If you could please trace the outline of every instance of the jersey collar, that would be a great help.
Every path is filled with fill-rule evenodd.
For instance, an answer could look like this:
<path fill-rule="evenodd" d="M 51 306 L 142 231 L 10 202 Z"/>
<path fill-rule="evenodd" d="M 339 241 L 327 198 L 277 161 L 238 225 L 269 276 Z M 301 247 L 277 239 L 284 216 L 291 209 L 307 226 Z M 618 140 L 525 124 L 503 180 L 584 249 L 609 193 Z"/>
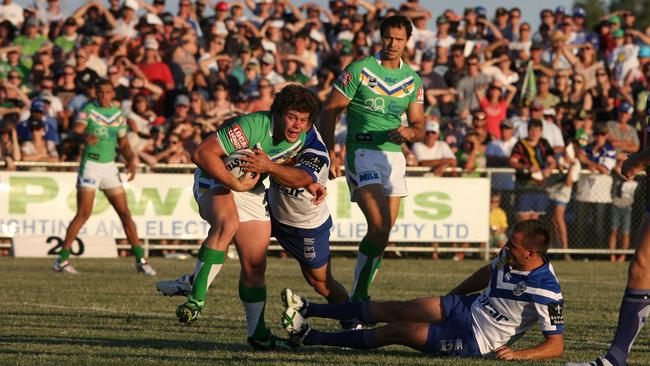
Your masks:
<path fill-rule="evenodd" d="M 380 52 L 376 52 L 375 55 L 375 59 L 377 63 L 381 66 L 383 66 L 382 63 L 381 56 Z M 401 69 L 402 68 L 403 62 L 402 58 L 400 57 L 399 69 Z"/>
<path fill-rule="evenodd" d="M 273 137 L 274 126 L 275 122 L 274 113 L 271 111 L 269 111 L 271 122 L 269 125 L 269 129 L 268 132 L 270 137 Z"/>

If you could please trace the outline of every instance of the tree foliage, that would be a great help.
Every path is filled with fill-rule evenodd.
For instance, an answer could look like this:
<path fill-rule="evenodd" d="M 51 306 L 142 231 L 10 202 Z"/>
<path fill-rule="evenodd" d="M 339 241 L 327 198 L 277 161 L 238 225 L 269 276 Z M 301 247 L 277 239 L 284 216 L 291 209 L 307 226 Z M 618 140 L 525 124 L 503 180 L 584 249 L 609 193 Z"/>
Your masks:
<path fill-rule="evenodd" d="M 643 31 L 646 27 L 650 26 L 650 0 L 612 0 L 609 7 L 610 11 L 622 10 L 626 10 L 632 12 L 636 17 L 636 28 Z"/>
<path fill-rule="evenodd" d="M 585 25 L 585 29 L 589 30 L 593 30 L 595 26 L 599 23 L 601 17 L 607 14 L 606 6 L 604 0 L 576 0 L 573 5 L 574 9 L 578 7 L 584 8 L 586 12 Z"/>

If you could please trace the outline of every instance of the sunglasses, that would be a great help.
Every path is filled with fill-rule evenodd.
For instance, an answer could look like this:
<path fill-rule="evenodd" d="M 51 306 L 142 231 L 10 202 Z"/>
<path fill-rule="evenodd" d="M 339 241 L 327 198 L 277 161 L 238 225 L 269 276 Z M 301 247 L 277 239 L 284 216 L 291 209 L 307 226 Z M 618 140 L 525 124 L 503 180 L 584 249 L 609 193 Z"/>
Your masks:
<path fill-rule="evenodd" d="M 468 65 L 473 66 L 478 66 L 478 63 L 476 62 L 471 62 L 469 63 L 468 64 Z"/>
<path fill-rule="evenodd" d="M 607 76 L 607 74 L 605 73 L 598 73 L 595 75 L 600 76 Z"/>
<path fill-rule="evenodd" d="M 177 144 L 181 141 L 178 140 L 170 140 L 170 144 Z"/>
<path fill-rule="evenodd" d="M 18 75 L 8 75 L 8 79 L 20 79 L 20 76 Z"/>

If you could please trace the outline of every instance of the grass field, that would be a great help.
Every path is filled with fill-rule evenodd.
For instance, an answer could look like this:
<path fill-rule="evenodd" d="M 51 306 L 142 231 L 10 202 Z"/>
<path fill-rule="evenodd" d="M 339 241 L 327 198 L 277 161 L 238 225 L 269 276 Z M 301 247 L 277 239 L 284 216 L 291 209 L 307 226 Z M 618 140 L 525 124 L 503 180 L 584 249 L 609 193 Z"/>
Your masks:
<path fill-rule="evenodd" d="M 390 347 L 372 352 L 344 350 L 324 347 L 305 348 L 290 352 L 254 352 L 245 343 L 245 320 L 237 293 L 238 263 L 229 261 L 209 291 L 207 305 L 201 319 L 191 326 L 184 326 L 177 322 L 174 311 L 183 298 L 166 298 L 155 292 L 155 280 L 170 278 L 193 269 L 194 260 L 179 261 L 154 258 L 151 262 L 160 273 L 155 279 L 136 274 L 131 259 L 97 260 L 78 260 L 74 263 L 82 275 L 72 276 L 52 273 L 49 269 L 50 259 L 18 259 L 2 257 L 0 261 L 0 305 L 2 312 L 0 319 L 0 365 L 71 365 L 92 364 L 121 365 L 194 365 L 217 364 L 294 365 L 425 365 L 476 365 L 493 364 L 498 361 L 477 359 L 464 360 L 427 357 L 403 347 Z M 556 262 L 555 267 L 565 296 L 566 351 L 562 361 L 590 359 L 604 352 L 614 332 L 621 295 L 625 285 L 626 265 L 606 262 Z M 401 259 L 386 261 L 372 290 L 373 297 L 378 300 L 419 297 L 444 293 L 485 262 L 475 261 L 460 262 Z M 279 324 L 281 305 L 278 294 L 281 288 L 289 286 L 313 299 L 318 298 L 303 281 L 294 260 L 270 258 L 267 274 L 269 301 L 267 307 L 267 321 L 277 335 L 285 335 Z M 650 342 L 644 329 L 630 358 L 630 364 L 650 365 Z M 334 274 L 346 285 L 350 285 L 354 263 L 352 258 L 334 257 Z M 534 328 L 514 348 L 530 345 L 543 339 L 538 328 Z M 318 319 L 311 322 L 318 328 L 337 329 L 337 322 Z M 555 361 L 535 364 L 557 365 L 565 363 Z"/>

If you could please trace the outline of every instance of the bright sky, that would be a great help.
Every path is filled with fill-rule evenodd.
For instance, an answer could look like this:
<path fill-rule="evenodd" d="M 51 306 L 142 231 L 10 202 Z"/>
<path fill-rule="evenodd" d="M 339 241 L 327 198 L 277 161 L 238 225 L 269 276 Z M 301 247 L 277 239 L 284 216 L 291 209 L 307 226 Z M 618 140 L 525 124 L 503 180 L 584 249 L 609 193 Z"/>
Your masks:
<path fill-rule="evenodd" d="M 531 23 L 535 30 L 539 24 L 539 13 L 541 9 L 546 8 L 555 9 L 556 5 L 564 5 L 569 12 L 574 1 L 570 0 L 532 1 L 510 0 L 458 0 L 452 1 L 419 0 L 422 5 L 431 11 L 435 16 L 439 15 L 445 10 L 450 8 L 458 13 L 462 14 L 463 9 L 466 7 L 481 5 L 487 9 L 490 17 L 494 16 L 494 11 L 498 6 L 502 6 L 508 9 L 517 6 L 522 9 L 523 20 Z M 61 3 L 66 12 L 70 13 L 76 9 L 83 1 L 62 0 Z M 297 6 L 306 2 L 314 2 L 327 7 L 328 0 L 293 0 Z M 167 9 L 170 11 L 176 11 L 179 0 L 167 0 Z M 20 5 L 28 5 L 34 2 L 31 0 L 13 0 Z M 406 0 L 386 0 L 392 5 L 397 6 Z M 434 21 L 430 21 L 429 27 L 434 27 Z M 217 0 L 208 0 L 215 4 Z M 102 2 L 107 4 L 107 0 Z M 153 1 L 147 0 L 148 3 Z"/>

